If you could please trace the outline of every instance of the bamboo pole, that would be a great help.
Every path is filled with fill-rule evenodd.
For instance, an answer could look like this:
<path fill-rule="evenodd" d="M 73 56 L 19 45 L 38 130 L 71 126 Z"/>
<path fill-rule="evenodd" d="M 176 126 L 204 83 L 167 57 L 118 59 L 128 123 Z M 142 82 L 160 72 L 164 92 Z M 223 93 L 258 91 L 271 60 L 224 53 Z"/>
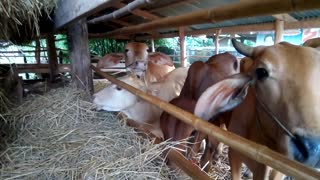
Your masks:
<path fill-rule="evenodd" d="M 179 27 L 179 34 L 180 50 L 180 57 L 181 67 L 185 67 L 186 65 L 186 51 L 185 36 L 185 28 L 183 27 Z"/>
<path fill-rule="evenodd" d="M 221 29 L 217 29 L 219 30 L 216 30 L 215 37 L 215 54 L 218 54 L 219 52 L 219 36 L 221 32 Z"/>
<path fill-rule="evenodd" d="M 213 137 L 250 158 L 267 165 L 294 178 L 299 179 L 320 179 L 320 173 L 313 169 L 307 167 L 300 163 L 289 159 L 283 155 L 273 151 L 267 147 L 253 142 L 235 134 L 222 129 L 212 124 L 193 115 L 193 114 L 183 110 L 173 105 L 153 96 L 147 94 L 142 91 L 131 86 L 121 81 L 116 79 L 109 75 L 101 71 L 95 67 L 91 65 L 91 68 L 103 77 L 107 79 L 111 82 L 125 89 L 138 96 L 144 100 L 153 104 L 179 119 L 185 123 L 192 126 L 197 130 Z"/>
<path fill-rule="evenodd" d="M 147 32 L 155 29 L 172 28 L 197 24 L 222 22 L 221 21 L 258 16 L 269 15 L 299 11 L 315 9 L 320 8 L 320 0 L 262 0 L 260 1 L 255 1 L 234 3 L 227 5 L 189 13 L 182 15 L 164 18 L 150 22 L 128 27 L 126 27 L 109 32 L 104 34 L 111 36 L 130 34 L 145 32 Z"/>
<path fill-rule="evenodd" d="M 276 44 L 282 41 L 283 34 L 284 30 L 284 21 L 282 20 L 277 19 L 275 22 L 275 37 L 274 44 Z"/>
<path fill-rule="evenodd" d="M 151 46 L 152 50 L 151 48 L 152 52 L 156 52 L 155 51 L 154 39 L 151 39 Z"/>

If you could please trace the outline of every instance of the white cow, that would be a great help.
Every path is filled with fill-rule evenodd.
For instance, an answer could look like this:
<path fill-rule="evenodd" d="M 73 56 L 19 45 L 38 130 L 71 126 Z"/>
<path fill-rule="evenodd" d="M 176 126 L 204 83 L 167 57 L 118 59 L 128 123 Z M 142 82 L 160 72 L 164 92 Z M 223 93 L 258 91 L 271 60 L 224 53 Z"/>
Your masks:
<path fill-rule="evenodd" d="M 93 102 L 97 107 L 98 110 L 101 109 L 108 111 L 120 111 L 127 115 L 131 119 L 136 121 L 142 125 L 150 125 L 148 130 L 153 134 L 159 138 L 163 138 L 163 134 L 160 128 L 160 116 L 163 111 L 159 108 L 147 102 L 140 99 L 140 98 L 126 90 L 121 88 L 114 84 L 112 84 L 95 94 Z M 149 84 L 147 88 L 146 83 L 141 80 L 134 75 L 128 75 L 118 79 L 132 86 L 145 92 L 150 93 L 155 96 L 167 102 L 168 102 L 179 95 L 185 81 L 188 72 L 188 68 L 177 68 L 165 76 L 159 81 L 154 83 Z"/>

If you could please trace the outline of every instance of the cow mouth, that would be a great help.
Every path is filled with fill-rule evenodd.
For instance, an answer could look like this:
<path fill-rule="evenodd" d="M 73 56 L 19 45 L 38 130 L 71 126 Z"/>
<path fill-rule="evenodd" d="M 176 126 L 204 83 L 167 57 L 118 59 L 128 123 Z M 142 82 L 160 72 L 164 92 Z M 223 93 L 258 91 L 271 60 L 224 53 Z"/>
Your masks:
<path fill-rule="evenodd" d="M 296 135 L 296 139 L 291 139 L 289 145 L 290 145 L 291 155 L 294 159 L 308 166 L 318 169 L 320 168 L 320 138 L 301 137 Z"/>

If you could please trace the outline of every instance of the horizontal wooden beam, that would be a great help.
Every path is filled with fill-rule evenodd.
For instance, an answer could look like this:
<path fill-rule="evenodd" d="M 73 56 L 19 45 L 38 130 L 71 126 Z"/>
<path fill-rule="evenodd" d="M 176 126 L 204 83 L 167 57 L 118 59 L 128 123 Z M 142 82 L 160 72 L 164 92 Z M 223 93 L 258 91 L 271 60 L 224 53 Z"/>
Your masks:
<path fill-rule="evenodd" d="M 54 30 L 57 30 L 63 27 L 84 17 L 87 17 L 112 5 L 112 4 L 117 2 L 117 0 L 89 0 L 91 1 L 83 0 L 76 0 L 78 1 L 70 0 L 60 0 L 57 2 L 57 6 L 54 18 Z"/>
<path fill-rule="evenodd" d="M 287 22 L 294 22 L 299 21 L 290 15 L 286 13 L 283 14 L 279 14 L 273 15 L 273 17 L 279 20 L 281 20 Z"/>
<path fill-rule="evenodd" d="M 17 69 L 18 73 L 50 73 L 49 64 L 16 64 Z M 70 72 L 70 64 L 58 64 L 58 71 L 59 73 L 66 72 Z M 6 65 L 10 65 L 8 64 L 3 64 Z"/>
<path fill-rule="evenodd" d="M 250 32 L 269 31 L 273 31 L 274 29 L 274 23 L 264 23 L 260 24 L 244 25 L 225 27 L 213 28 L 207 29 L 190 31 L 186 31 L 186 35 L 189 36 L 202 35 L 213 34 L 217 31 L 215 30 L 221 29 L 222 30 L 221 34 L 225 34 L 244 33 Z M 289 29 L 310 28 L 316 28 L 320 27 L 320 18 L 315 18 L 317 19 L 301 20 L 303 21 L 293 22 L 285 22 L 284 27 L 284 29 Z M 157 36 L 144 36 L 138 37 L 138 41 L 140 39 L 148 39 L 155 38 L 153 39 L 168 38 L 177 37 L 179 36 L 178 31 L 177 33 L 173 33 L 161 34 Z"/>
<path fill-rule="evenodd" d="M 151 13 L 148 12 L 140 9 L 138 8 L 139 9 L 135 9 L 131 11 L 132 14 L 142 17 L 145 19 L 151 20 L 155 20 L 160 19 L 160 17 Z M 113 6 L 120 9 L 121 8 L 125 7 L 127 4 L 119 2 L 120 3 L 117 3 Z"/>
<path fill-rule="evenodd" d="M 169 28 L 174 28 L 182 26 L 190 25 L 207 23 L 209 22 L 214 23 L 228 20 L 258 16 L 269 15 L 299 11 L 314 9 L 320 8 L 320 0 L 284 0 L 280 1 L 276 0 L 269 0 L 267 1 L 260 1 L 246 2 L 234 3 L 227 5 L 189 13 L 182 15 L 172 17 L 168 17 L 157 20 L 150 22 L 141 24 L 134 26 L 122 28 L 117 30 L 106 33 L 107 36 L 112 36 L 122 34 L 132 34 L 151 31 L 151 30 Z"/>

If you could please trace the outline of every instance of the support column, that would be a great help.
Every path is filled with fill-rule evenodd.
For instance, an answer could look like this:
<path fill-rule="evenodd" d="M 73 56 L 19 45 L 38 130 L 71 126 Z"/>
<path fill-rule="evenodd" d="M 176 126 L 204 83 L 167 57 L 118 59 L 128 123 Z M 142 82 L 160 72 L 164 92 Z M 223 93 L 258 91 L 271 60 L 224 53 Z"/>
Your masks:
<path fill-rule="evenodd" d="M 179 33 L 180 49 L 180 55 L 181 67 L 186 67 L 186 60 L 187 62 L 186 55 L 186 51 L 185 36 L 185 28 L 183 27 L 179 27 Z"/>
<path fill-rule="evenodd" d="M 155 52 L 154 39 L 152 37 L 151 42 L 152 53 L 153 52 Z"/>
<path fill-rule="evenodd" d="M 283 34 L 284 28 L 284 21 L 282 20 L 277 19 L 275 22 L 275 37 L 274 44 L 276 44 L 282 41 Z"/>
<path fill-rule="evenodd" d="M 215 37 L 215 54 L 218 54 L 219 52 L 219 36 L 221 32 L 221 29 L 217 29 L 219 30 L 216 30 Z"/>
<path fill-rule="evenodd" d="M 40 57 L 41 49 L 40 42 L 39 38 L 36 38 L 35 43 L 36 43 L 35 54 L 36 64 L 40 64 L 41 62 L 40 61 Z"/>
<path fill-rule="evenodd" d="M 52 83 L 55 79 L 55 77 L 58 73 L 57 68 L 57 57 L 55 43 L 55 39 L 54 35 L 55 34 L 49 33 L 46 38 L 47 46 L 47 50 L 49 63 L 50 75 L 50 80 Z"/>
<path fill-rule="evenodd" d="M 72 77 L 78 88 L 83 89 L 92 94 L 93 92 L 93 86 L 92 71 L 90 67 L 90 57 L 88 43 L 88 31 L 87 26 L 86 19 L 84 18 L 73 24 L 68 28 L 68 42 L 70 54 L 71 64 L 71 69 Z"/>

